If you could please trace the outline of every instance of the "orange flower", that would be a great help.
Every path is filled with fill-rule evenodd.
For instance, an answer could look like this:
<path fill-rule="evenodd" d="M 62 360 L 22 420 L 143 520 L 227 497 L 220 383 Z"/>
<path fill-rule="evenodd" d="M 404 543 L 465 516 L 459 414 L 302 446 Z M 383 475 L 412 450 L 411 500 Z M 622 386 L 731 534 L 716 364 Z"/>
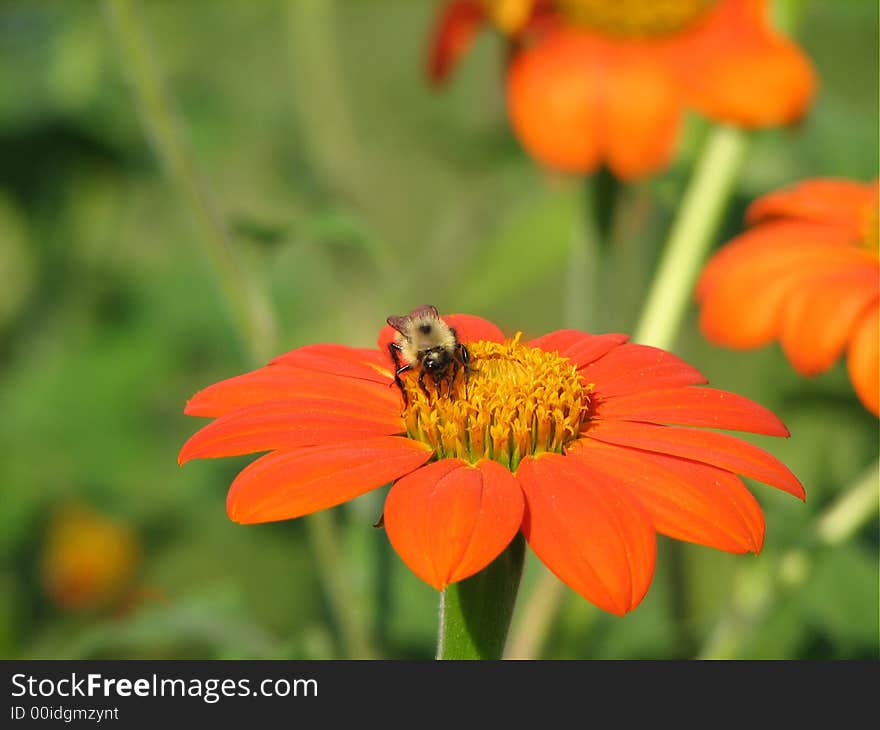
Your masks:
<path fill-rule="evenodd" d="M 181 450 L 179 460 L 271 451 L 245 468 L 232 483 L 227 500 L 228 514 L 236 522 L 253 523 L 294 518 L 341 503 L 393 481 L 385 503 L 383 523 L 393 547 L 415 574 L 439 590 L 477 572 L 496 559 L 520 530 L 536 554 L 561 580 L 599 607 L 620 615 L 634 608 L 646 594 L 655 566 L 655 532 L 737 553 L 760 551 L 765 529 L 761 508 L 736 474 L 760 480 L 804 499 L 804 490 L 795 476 L 769 453 L 727 434 L 691 427 L 710 427 L 787 437 L 786 427 L 768 410 L 736 394 L 697 386 L 707 380 L 691 366 L 663 350 L 627 343 L 626 335 L 561 330 L 524 343 L 519 335 L 508 340 L 494 324 L 469 314 L 446 317 L 470 353 L 470 373 L 466 384 L 460 371 L 449 394 L 438 395 L 427 378 L 428 394 L 423 392 L 413 371 L 403 375 L 407 403 L 396 386 L 387 347 L 395 335 L 389 326 L 379 334 L 379 349 L 359 349 L 329 344 L 309 345 L 282 355 L 263 368 L 215 384 L 194 395 L 184 412 L 217 419 L 194 434 Z"/>
<path fill-rule="evenodd" d="M 849 374 L 859 399 L 872 412 L 878 415 L 878 303 L 880 299 L 880 260 L 878 256 L 878 186 L 843 180 L 816 179 L 761 197 L 747 210 L 747 222 L 755 226 L 728 243 L 709 261 L 698 282 L 697 297 L 702 306 L 700 321 L 702 332 L 713 342 L 738 349 L 759 348 L 778 338 L 794 369 L 806 376 L 826 371 L 846 348 Z"/>
<path fill-rule="evenodd" d="M 127 525 L 84 506 L 74 505 L 61 510 L 51 519 L 41 563 L 41 577 L 46 592 L 54 603 L 67 610 L 92 610 L 117 604 L 131 588 L 132 580 L 140 562 L 140 544 L 133 530 Z"/>
<path fill-rule="evenodd" d="M 529 153 L 545 165 L 565 172 L 586 173 L 605 163 L 621 179 L 638 179 L 665 167 L 672 157 L 684 108 L 691 106 L 712 119 L 745 127 L 773 126 L 793 122 L 803 114 L 813 95 L 815 82 L 810 63 L 799 48 L 770 29 L 764 0 L 554 0 L 458 0 L 445 5 L 432 39 L 428 66 L 429 78 L 440 83 L 469 45 L 480 23 L 490 19 L 512 37 L 512 52 L 507 74 L 508 111 L 514 132 Z"/>

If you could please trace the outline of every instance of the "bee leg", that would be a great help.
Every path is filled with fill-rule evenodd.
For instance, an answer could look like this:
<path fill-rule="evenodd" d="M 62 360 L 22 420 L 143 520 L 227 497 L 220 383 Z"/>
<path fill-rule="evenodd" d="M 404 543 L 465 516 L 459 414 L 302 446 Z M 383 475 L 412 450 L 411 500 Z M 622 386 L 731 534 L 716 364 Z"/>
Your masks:
<path fill-rule="evenodd" d="M 470 372 L 470 354 L 468 350 L 465 346 L 460 344 L 458 354 L 460 359 L 463 372 L 464 386 L 464 395 L 466 401 L 468 397 L 467 388 Z"/>
<path fill-rule="evenodd" d="M 424 381 L 426 372 L 423 368 L 420 372 L 418 380 L 418 384 L 420 388 L 425 395 L 426 399 L 430 399 L 430 395 Z"/>
<path fill-rule="evenodd" d="M 453 386 L 459 370 L 459 364 L 457 360 L 453 358 L 452 363 L 452 370 L 451 374 L 447 379 L 447 398 L 451 398 Z"/>
<path fill-rule="evenodd" d="M 402 395 L 405 407 L 408 403 L 408 398 L 405 386 L 399 375 L 413 368 L 407 364 L 401 365 L 398 354 L 401 348 L 397 343 L 392 342 L 388 344 L 388 349 L 394 363 L 395 367 L 394 381 L 400 390 Z"/>

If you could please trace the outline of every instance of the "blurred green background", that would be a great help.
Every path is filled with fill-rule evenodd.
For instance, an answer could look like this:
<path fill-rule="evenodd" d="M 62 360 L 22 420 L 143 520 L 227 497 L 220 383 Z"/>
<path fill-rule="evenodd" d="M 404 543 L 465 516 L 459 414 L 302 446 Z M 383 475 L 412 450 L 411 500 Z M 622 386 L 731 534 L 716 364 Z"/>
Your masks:
<path fill-rule="evenodd" d="M 248 458 L 176 464 L 177 449 L 203 422 L 181 414 L 186 400 L 197 390 L 301 344 L 326 341 L 369 347 L 387 316 L 430 301 L 446 312 L 468 311 L 533 335 L 568 325 L 630 332 L 706 125 L 691 119 L 674 166 L 664 174 L 621 191 L 611 228 L 608 268 L 590 286 L 588 311 L 572 307 L 568 268 L 583 209 L 582 182 L 549 177 L 523 155 L 505 124 L 499 40 L 486 33 L 442 93 L 427 88 L 421 70 L 435 3 L 410 0 L 146 1 L 134 7 L 133 24 L 150 46 L 146 69 L 162 78 L 174 118 L 165 131 L 181 156 L 161 164 L 147 132 L 163 111 L 143 108 L 132 85 L 140 74 L 105 4 L 4 0 L 0 5 L 0 655 L 7 658 L 431 658 L 436 640 L 437 594 L 408 571 L 372 524 L 380 512 L 384 489 L 328 512 L 342 588 L 370 651 L 348 643 L 328 600 L 307 520 L 238 527 L 225 514 L 225 489 Z M 878 655 L 878 531 L 876 503 L 846 539 L 825 540 L 816 523 L 876 461 L 879 429 L 852 394 L 843 363 L 811 381 L 796 376 L 776 345 L 751 354 L 718 350 L 700 339 L 692 311 L 675 349 L 719 386 L 749 396 L 778 412 L 794 434 L 789 441 L 753 439 L 784 460 L 807 486 L 807 505 L 760 484 L 750 484 L 766 512 L 767 536 L 762 556 L 736 556 L 660 538 L 657 573 L 643 605 L 623 619 L 603 613 L 567 589 L 551 589 L 541 566 L 530 555 L 512 632 L 525 655 L 549 658 L 852 658 Z M 878 171 L 878 22 L 876 1 L 776 3 L 818 70 L 822 88 L 810 116 L 795 129 L 757 133 L 718 244 L 741 229 L 742 212 L 752 198 L 788 182 L 819 175 L 873 179 Z M 243 344 L 204 241 L 225 241 L 262 301 L 261 330 Z M 530 622 L 538 591 L 563 597 L 545 636 Z"/>

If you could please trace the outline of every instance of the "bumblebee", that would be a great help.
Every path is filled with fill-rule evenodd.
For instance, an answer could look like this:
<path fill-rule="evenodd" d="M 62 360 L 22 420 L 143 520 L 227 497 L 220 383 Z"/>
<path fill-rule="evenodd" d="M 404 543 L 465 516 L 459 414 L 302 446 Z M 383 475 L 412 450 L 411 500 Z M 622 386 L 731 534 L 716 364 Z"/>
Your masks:
<path fill-rule="evenodd" d="M 470 371 L 470 355 L 466 347 L 458 341 L 456 331 L 442 320 L 436 308 L 431 305 L 425 305 L 414 310 L 405 316 L 389 316 L 386 322 L 397 331 L 396 339 L 388 345 L 395 367 L 394 379 L 403 396 L 404 403 L 408 402 L 406 389 L 400 376 L 410 370 L 418 370 L 418 385 L 428 398 L 429 394 L 425 381 L 428 376 L 434 384 L 437 395 L 441 396 L 441 385 L 446 382 L 446 396 L 450 396 L 456 376 L 461 368 L 466 384 Z"/>

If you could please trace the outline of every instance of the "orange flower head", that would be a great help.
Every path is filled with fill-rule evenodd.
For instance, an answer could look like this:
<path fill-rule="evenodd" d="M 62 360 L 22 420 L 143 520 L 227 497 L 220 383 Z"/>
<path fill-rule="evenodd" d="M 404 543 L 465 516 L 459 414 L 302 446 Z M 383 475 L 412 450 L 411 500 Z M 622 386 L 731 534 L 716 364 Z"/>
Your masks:
<path fill-rule="evenodd" d="M 777 126 L 799 120 L 813 98 L 815 82 L 811 65 L 799 48 L 770 29 L 764 0 L 563 0 L 517 3 L 517 22 L 498 23 L 499 3 L 488 0 L 458 0 L 446 5 L 432 37 L 428 76 L 435 82 L 443 81 L 471 43 L 479 27 L 489 20 L 509 36 L 511 49 L 507 71 L 508 114 L 514 132 L 527 152 L 547 167 L 565 172 L 589 173 L 604 163 L 621 179 L 638 179 L 661 170 L 672 158 L 684 109 L 692 107 L 714 120 L 749 127 Z"/>
<path fill-rule="evenodd" d="M 808 376 L 824 372 L 846 350 L 849 375 L 859 399 L 871 413 L 878 414 L 878 361 L 878 308 L 880 301 L 880 259 L 878 255 L 878 186 L 845 180 L 813 179 L 755 200 L 746 215 L 751 228 L 722 247 L 706 265 L 695 292 L 701 306 L 700 326 L 708 340 L 736 349 L 751 349 L 779 340 L 788 359 L 799 373 Z"/>
<path fill-rule="evenodd" d="M 235 477 L 226 502 L 230 517 L 241 524 L 290 519 L 338 504 L 391 482 L 384 508 L 384 527 L 394 548 L 415 574 L 439 590 L 482 570 L 500 554 L 520 530 L 538 557 L 564 582 L 601 608 L 620 615 L 634 608 L 645 595 L 654 571 L 655 532 L 733 552 L 760 552 L 765 531 L 761 508 L 737 475 L 752 477 L 804 498 L 798 478 L 770 454 L 740 439 L 702 427 L 787 436 L 787 429 L 771 412 L 739 395 L 699 386 L 707 381 L 698 371 L 664 350 L 627 343 L 627 336 L 562 330 L 525 342 L 520 334 L 509 340 L 494 324 L 473 315 L 443 317 L 470 354 L 469 368 L 456 370 L 452 383 L 419 382 L 417 369 L 400 374 L 406 396 L 395 385 L 395 368 L 388 347 L 399 334 L 388 325 L 380 333 L 377 350 L 326 344 L 305 346 L 280 356 L 265 367 L 215 384 L 194 395 L 184 412 L 217 419 L 195 433 L 182 448 L 178 461 L 268 451 Z"/>
<path fill-rule="evenodd" d="M 62 608 L 73 611 L 92 610 L 111 606 L 124 596 L 125 591 L 129 588 L 140 561 L 140 546 L 136 534 L 125 524 L 84 506 L 71 506 L 60 511 L 51 520 L 42 557 L 41 571 L 44 588 L 51 600 Z"/>

